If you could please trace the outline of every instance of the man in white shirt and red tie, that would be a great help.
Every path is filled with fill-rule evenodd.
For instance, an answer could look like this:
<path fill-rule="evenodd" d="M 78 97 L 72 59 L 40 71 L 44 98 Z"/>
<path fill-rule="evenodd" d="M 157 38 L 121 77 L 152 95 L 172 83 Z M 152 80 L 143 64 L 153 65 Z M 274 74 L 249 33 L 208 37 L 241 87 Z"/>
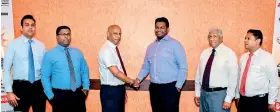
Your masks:
<path fill-rule="evenodd" d="M 261 48 L 263 40 L 263 33 L 259 30 L 249 29 L 245 38 L 245 48 L 249 51 L 241 56 L 240 61 L 238 83 L 238 87 L 236 90 L 236 97 L 238 112 L 267 112 L 270 110 L 275 110 L 274 104 L 276 100 L 278 91 L 278 80 L 276 62 L 273 56 L 269 53 Z"/>
<path fill-rule="evenodd" d="M 195 104 L 200 107 L 200 112 L 229 112 L 232 101 L 235 95 L 235 91 L 237 83 L 238 67 L 237 58 L 233 50 L 229 48 L 223 44 L 223 35 L 221 29 L 211 29 L 208 35 L 208 40 L 211 47 L 204 50 L 201 55 L 199 65 L 197 69 L 196 77 L 195 82 Z"/>
<path fill-rule="evenodd" d="M 108 27 L 107 36 L 107 40 L 106 42 L 100 50 L 99 52 L 98 59 L 101 84 L 101 86 L 100 95 L 102 108 L 102 112 L 124 112 L 125 110 L 125 93 L 126 95 L 125 87 L 125 83 L 131 84 L 131 85 L 136 82 L 135 81 L 127 76 L 127 75 L 119 50 L 117 46 L 119 43 L 121 39 L 121 28 L 117 25 L 112 25 Z"/>

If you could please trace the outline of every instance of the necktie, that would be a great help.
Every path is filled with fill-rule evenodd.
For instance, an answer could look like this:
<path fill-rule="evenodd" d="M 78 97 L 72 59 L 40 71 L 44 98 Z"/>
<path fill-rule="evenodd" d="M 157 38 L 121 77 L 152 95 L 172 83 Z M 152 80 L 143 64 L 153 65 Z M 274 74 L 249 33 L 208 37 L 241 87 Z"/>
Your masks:
<path fill-rule="evenodd" d="M 117 50 L 118 57 L 120 61 L 124 74 L 127 75 L 126 69 L 125 68 L 121 57 L 120 54 L 118 47 L 116 47 L 116 52 Z"/>
<path fill-rule="evenodd" d="M 214 57 L 215 51 L 217 50 L 213 49 L 212 48 L 212 52 L 209 58 L 205 67 L 205 68 L 203 76 L 202 88 L 206 89 L 209 88 L 209 83 L 210 75 L 212 64 Z"/>
<path fill-rule="evenodd" d="M 247 76 L 251 61 L 251 56 L 252 58 L 253 54 L 249 54 L 249 57 L 246 64 L 243 74 L 241 82 L 240 91 L 240 93 L 243 97 L 245 94 L 245 89 Z"/>
<path fill-rule="evenodd" d="M 35 73 L 34 64 L 34 60 L 33 55 L 32 48 L 31 44 L 33 40 L 28 40 L 29 44 L 28 55 L 28 64 L 29 62 L 28 67 L 28 78 L 29 82 L 33 83 L 35 80 Z"/>
<path fill-rule="evenodd" d="M 76 89 L 76 85 L 75 74 L 73 65 L 70 54 L 69 53 L 69 48 L 65 48 L 67 59 L 68 60 L 68 64 L 70 72 L 71 86 L 71 90 L 74 92 Z"/>
<path fill-rule="evenodd" d="M 126 69 L 125 68 L 121 57 L 120 54 L 118 47 L 116 47 L 116 51 L 121 64 L 124 74 L 127 75 Z M 128 102 L 127 101 L 127 97 L 128 98 L 127 94 L 125 92 L 125 102 L 124 103 Z"/>

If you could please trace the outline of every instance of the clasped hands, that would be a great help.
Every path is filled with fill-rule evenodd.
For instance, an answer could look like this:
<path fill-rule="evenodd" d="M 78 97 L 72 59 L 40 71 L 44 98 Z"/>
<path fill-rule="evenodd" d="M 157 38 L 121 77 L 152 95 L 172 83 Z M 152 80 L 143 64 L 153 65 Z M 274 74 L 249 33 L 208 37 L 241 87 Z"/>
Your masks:
<path fill-rule="evenodd" d="M 135 79 L 134 79 L 130 85 L 131 87 L 137 90 L 140 88 L 140 83 L 141 83 L 139 79 L 137 78 Z"/>

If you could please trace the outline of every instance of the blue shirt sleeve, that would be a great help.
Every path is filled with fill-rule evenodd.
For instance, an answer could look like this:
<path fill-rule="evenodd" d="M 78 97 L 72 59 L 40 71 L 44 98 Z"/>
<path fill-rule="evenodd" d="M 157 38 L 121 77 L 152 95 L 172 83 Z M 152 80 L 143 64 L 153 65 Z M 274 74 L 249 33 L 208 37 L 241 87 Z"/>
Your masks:
<path fill-rule="evenodd" d="M 80 65 L 81 63 L 80 67 L 81 65 L 81 70 L 82 84 L 84 90 L 89 90 L 90 81 L 89 80 L 89 73 L 88 66 L 86 60 L 85 61 L 83 54 L 81 60 L 81 61 Z"/>
<path fill-rule="evenodd" d="M 144 62 L 141 69 L 139 75 L 138 73 L 138 78 L 141 82 L 146 76 L 147 78 L 148 73 L 149 75 L 150 69 L 150 63 L 148 61 L 148 48 L 146 51 L 145 59 L 144 57 Z"/>
<path fill-rule="evenodd" d="M 187 70 L 188 72 L 187 68 L 188 68 L 187 66 L 186 55 L 185 51 L 183 47 L 180 43 L 179 41 L 178 44 L 175 44 L 174 54 L 176 59 L 176 61 L 178 65 L 179 70 L 177 80 L 176 87 L 178 88 L 182 88 L 183 85 L 186 79 L 187 75 Z"/>
<path fill-rule="evenodd" d="M 9 43 L 6 50 L 4 58 L 3 69 L 3 73 L 4 71 L 3 79 L 6 93 L 7 92 L 13 92 L 12 89 L 12 85 L 10 72 L 13 62 L 14 55 L 14 51 L 13 44 L 11 43 Z"/>
<path fill-rule="evenodd" d="M 51 72 L 52 64 L 50 56 L 50 52 L 47 52 L 44 57 L 43 59 L 42 70 L 42 74 L 41 79 L 42 85 L 44 89 L 44 91 L 46 95 L 49 98 L 47 99 L 52 99 L 54 96 L 54 94 L 52 90 L 51 82 L 50 78 L 51 80 Z"/>

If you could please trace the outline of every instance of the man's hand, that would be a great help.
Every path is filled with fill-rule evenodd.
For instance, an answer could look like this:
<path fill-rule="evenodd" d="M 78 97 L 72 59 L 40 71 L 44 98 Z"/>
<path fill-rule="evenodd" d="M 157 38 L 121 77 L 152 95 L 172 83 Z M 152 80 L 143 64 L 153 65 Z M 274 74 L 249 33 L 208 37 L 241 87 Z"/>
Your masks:
<path fill-rule="evenodd" d="M 20 98 L 18 98 L 15 94 L 11 92 L 7 92 L 7 97 L 9 104 L 10 104 L 14 107 L 17 107 L 18 105 L 17 99 L 18 100 L 20 100 Z"/>
<path fill-rule="evenodd" d="M 140 80 L 137 78 L 134 80 L 133 87 L 138 88 L 140 87 Z"/>
<path fill-rule="evenodd" d="M 82 90 L 82 91 L 87 97 L 88 93 L 88 90 Z"/>
<path fill-rule="evenodd" d="M 273 110 L 275 112 L 276 110 L 274 104 L 269 104 L 268 106 L 269 110 Z"/>
<path fill-rule="evenodd" d="M 235 104 L 237 109 L 238 108 L 239 100 L 240 99 L 235 99 Z"/>
<path fill-rule="evenodd" d="M 181 89 L 176 87 L 177 91 L 180 92 L 181 90 Z"/>
<path fill-rule="evenodd" d="M 198 106 L 199 108 L 200 104 L 200 97 L 194 97 L 194 101 L 197 107 Z"/>
<path fill-rule="evenodd" d="M 223 109 L 230 109 L 231 105 L 231 103 L 225 102 L 223 104 Z"/>

